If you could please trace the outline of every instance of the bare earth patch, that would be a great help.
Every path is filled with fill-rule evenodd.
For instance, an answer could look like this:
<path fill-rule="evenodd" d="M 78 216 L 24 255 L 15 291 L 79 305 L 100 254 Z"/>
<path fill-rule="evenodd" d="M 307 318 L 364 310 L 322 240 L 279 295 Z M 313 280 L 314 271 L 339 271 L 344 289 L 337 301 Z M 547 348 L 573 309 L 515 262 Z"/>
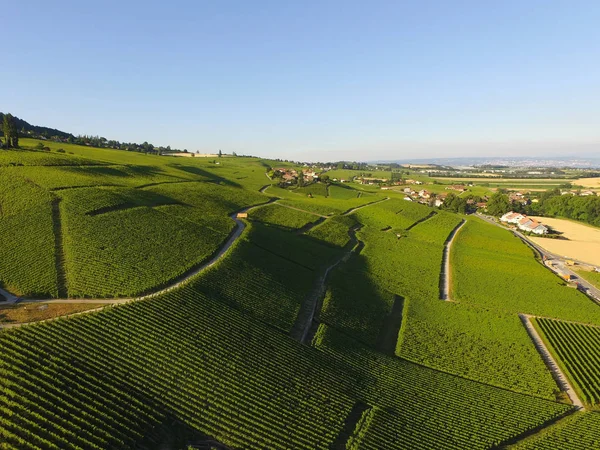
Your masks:
<path fill-rule="evenodd" d="M 70 303 L 66 304 L 60 303 L 23 303 L 25 304 L 7 305 L 0 305 L 0 325 L 33 322 L 50 319 L 66 315 L 77 313 L 104 306 L 107 304 L 83 303 Z"/>
<path fill-rule="evenodd" d="M 562 233 L 569 240 L 561 240 L 532 237 L 530 239 L 543 248 L 553 253 L 586 262 L 593 265 L 600 266 L 600 228 L 574 222 L 569 220 L 552 218 L 538 217 L 532 217 Z"/>

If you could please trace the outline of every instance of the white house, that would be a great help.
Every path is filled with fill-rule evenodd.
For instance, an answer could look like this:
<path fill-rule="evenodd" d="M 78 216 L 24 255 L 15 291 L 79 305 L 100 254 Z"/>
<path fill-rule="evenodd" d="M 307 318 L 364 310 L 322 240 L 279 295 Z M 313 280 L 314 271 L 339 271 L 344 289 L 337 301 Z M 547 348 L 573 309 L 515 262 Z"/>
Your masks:
<path fill-rule="evenodd" d="M 502 222 L 511 223 L 515 224 L 526 217 L 525 215 L 511 211 L 502 216 L 500 219 Z"/>

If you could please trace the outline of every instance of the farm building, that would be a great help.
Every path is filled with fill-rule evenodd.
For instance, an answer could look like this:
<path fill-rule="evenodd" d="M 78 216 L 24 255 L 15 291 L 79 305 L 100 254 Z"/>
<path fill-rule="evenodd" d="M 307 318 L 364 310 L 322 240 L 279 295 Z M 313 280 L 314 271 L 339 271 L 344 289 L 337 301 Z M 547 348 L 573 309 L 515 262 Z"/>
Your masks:
<path fill-rule="evenodd" d="M 535 234 L 543 235 L 548 233 L 548 228 L 539 222 L 530 218 L 523 214 L 517 213 L 511 211 L 503 215 L 500 219 L 503 222 L 507 223 L 516 224 L 519 229 L 524 231 L 531 232 Z"/>

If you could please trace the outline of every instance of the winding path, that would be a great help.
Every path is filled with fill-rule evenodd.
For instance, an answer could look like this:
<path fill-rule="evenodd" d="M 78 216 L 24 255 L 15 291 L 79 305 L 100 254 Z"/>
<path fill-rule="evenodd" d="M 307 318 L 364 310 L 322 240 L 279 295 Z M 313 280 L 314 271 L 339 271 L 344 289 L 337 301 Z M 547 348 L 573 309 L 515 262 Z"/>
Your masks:
<path fill-rule="evenodd" d="M 445 242 L 442 260 L 442 270 L 440 274 L 440 300 L 451 301 L 450 297 L 450 284 L 451 280 L 450 263 L 450 252 L 452 244 L 459 230 L 465 225 L 466 221 L 463 219 L 460 224 L 455 227 L 450 234 Z"/>
<path fill-rule="evenodd" d="M 579 409 L 583 409 L 584 405 L 571 384 L 545 344 L 537 331 L 531 322 L 531 318 L 536 316 L 521 313 L 519 316 L 539 353 L 561 389 L 563 391 L 567 394 L 573 405 Z"/>
<path fill-rule="evenodd" d="M 100 299 L 91 299 L 87 298 L 83 299 L 23 299 L 0 289 L 0 294 L 7 298 L 7 302 L 2 302 L 2 305 L 8 305 L 18 303 L 100 303 L 110 305 L 122 304 L 134 301 L 144 300 L 156 297 L 180 287 L 188 282 L 200 273 L 217 263 L 229 250 L 232 246 L 240 237 L 246 226 L 244 222 L 237 218 L 237 214 L 247 212 L 252 209 L 274 202 L 277 199 L 272 199 L 267 202 L 261 204 L 248 207 L 233 214 L 229 217 L 236 223 L 236 227 L 230 235 L 225 243 L 210 260 L 202 264 L 189 272 L 182 278 L 161 289 L 149 294 L 137 297 L 108 299 L 104 298 Z M 48 319 L 48 320 L 15 324 L 0 324 L 0 329 L 17 327 L 30 324 L 38 323 L 54 319 Z M 93 312 L 103 308 L 96 308 L 94 309 L 72 314 L 65 315 L 60 317 L 69 317 Z"/>

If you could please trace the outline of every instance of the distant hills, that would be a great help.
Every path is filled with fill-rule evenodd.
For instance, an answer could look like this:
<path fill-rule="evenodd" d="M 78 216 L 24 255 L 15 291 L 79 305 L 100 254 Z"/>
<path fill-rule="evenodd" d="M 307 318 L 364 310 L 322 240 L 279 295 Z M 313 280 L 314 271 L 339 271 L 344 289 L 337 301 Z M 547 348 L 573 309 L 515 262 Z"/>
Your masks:
<path fill-rule="evenodd" d="M 76 137 L 72 134 L 60 130 L 47 127 L 32 125 L 26 121 L 15 116 L 13 116 L 16 123 L 19 134 L 24 137 L 29 135 L 39 137 L 44 137 L 48 139 L 56 138 L 67 139 Z M 4 118 L 4 113 L 0 112 L 0 124 Z M 0 133 L 3 137 L 3 133 L 0 126 Z"/>
<path fill-rule="evenodd" d="M 55 141 L 101 148 L 108 148 L 139 152 L 160 154 L 164 152 L 176 152 L 181 150 L 171 148 L 170 146 L 165 147 L 161 146 L 157 147 L 147 142 L 141 144 L 120 142 L 116 140 L 109 140 L 104 137 L 89 135 L 80 135 L 76 136 L 70 133 L 56 129 L 42 126 L 32 125 L 26 121 L 15 116 L 12 116 L 16 123 L 18 132 L 20 137 L 40 138 Z M 0 125 L 4 119 L 4 113 L 0 113 Z M 2 127 L 0 126 L 0 136 L 3 136 Z"/>
<path fill-rule="evenodd" d="M 410 159 L 392 160 L 380 160 L 371 162 L 381 164 L 386 163 L 409 164 L 424 164 L 455 167 L 466 166 L 494 166 L 517 167 L 552 167 L 585 168 L 596 168 L 600 167 L 600 157 L 587 156 L 562 156 L 540 157 L 516 157 L 512 156 L 508 157 L 471 157 Z"/>

